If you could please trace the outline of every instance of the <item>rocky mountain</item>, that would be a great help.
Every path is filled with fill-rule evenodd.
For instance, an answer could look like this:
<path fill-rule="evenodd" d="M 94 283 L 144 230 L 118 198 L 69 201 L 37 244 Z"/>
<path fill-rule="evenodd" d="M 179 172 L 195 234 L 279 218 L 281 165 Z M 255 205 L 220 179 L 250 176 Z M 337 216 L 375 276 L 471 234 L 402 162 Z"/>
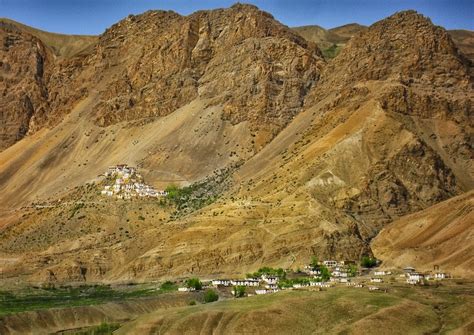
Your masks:
<path fill-rule="evenodd" d="M 28 134 L 36 131 L 44 125 L 44 120 L 53 108 L 56 108 L 58 104 L 55 100 L 54 80 L 62 70 L 63 63 L 76 56 L 87 51 L 88 47 L 95 42 L 96 38 L 91 36 L 72 36 L 49 33 L 29 27 L 7 19 L 0 19 L 0 36 L 2 41 L 0 73 L 2 96 L 2 104 L 0 111 L 0 150 L 5 149 Z M 58 86 L 63 84 L 55 80 Z M 62 91 L 61 87 L 56 89 Z M 72 95 L 70 91 L 66 94 Z"/>
<path fill-rule="evenodd" d="M 40 110 L 39 104 L 32 104 L 33 123 L 39 125 L 31 131 L 43 125 L 55 126 L 80 99 L 91 93 L 99 81 L 104 87 L 99 89 L 93 106 L 95 123 L 101 126 L 106 126 L 123 121 L 144 120 L 169 114 L 197 98 L 213 100 L 208 104 L 224 106 L 224 118 L 235 124 L 244 121 L 250 121 L 253 130 L 261 133 L 267 142 L 299 111 L 305 94 L 317 80 L 323 62 L 316 46 L 308 42 L 274 20 L 272 16 L 248 5 L 236 5 L 228 9 L 209 12 L 200 11 L 185 18 L 173 12 L 151 11 L 139 16 L 131 16 L 111 27 L 83 53 L 71 59 L 55 64 L 55 72 L 44 75 L 47 85 L 43 89 L 45 102 L 51 105 L 48 110 Z M 68 93 L 62 91 L 65 86 Z"/>
<path fill-rule="evenodd" d="M 1 74 L 2 105 L 0 113 L 0 150 L 13 144 L 28 133 L 30 120 L 34 113 L 43 113 L 48 108 L 47 97 L 47 91 L 43 79 L 44 73 L 50 70 L 49 60 L 51 56 L 48 51 L 38 39 L 31 35 L 24 33 L 11 23 L 0 22 L 0 31 L 2 43 L 0 68 Z"/>
<path fill-rule="evenodd" d="M 24 72 L 32 91 L 41 83 L 48 94 L 38 95 L 28 117 L 17 121 L 24 113 L 18 108 L 13 121 L 28 128 L 19 142 L 13 126 L 9 141 L 0 155 L 0 268 L 6 275 L 34 281 L 96 281 L 241 274 L 265 265 L 297 268 L 308 262 L 311 256 L 354 259 L 373 252 L 390 265 L 390 258 L 408 236 L 390 237 L 392 248 L 385 249 L 384 235 L 419 214 L 473 189 L 472 106 L 474 95 L 469 58 L 455 45 L 448 32 L 412 10 L 395 14 L 367 28 L 351 25 L 318 34 L 343 40 L 344 46 L 335 58 L 324 60 L 318 47 L 254 6 L 240 5 L 182 16 L 173 12 L 153 11 L 127 18 L 112 26 L 82 51 L 61 57 L 45 42 L 30 34 L 21 51 L 32 49 L 36 40 L 43 44 L 45 64 L 41 82 L 30 66 Z M 101 179 L 97 177 L 110 165 L 125 163 L 137 166 L 147 181 L 157 187 L 191 185 L 189 194 L 180 198 L 178 204 L 146 199 L 127 201 L 100 197 Z M 474 256 L 467 246 L 459 263 L 443 257 L 443 267 L 461 275 L 471 275 L 468 269 Z M 443 241 L 442 248 L 453 248 L 472 227 L 453 221 L 452 237 Z M 426 225 L 427 237 L 439 224 Z M 5 51 L 10 63 L 20 56 Z M 20 96 L 8 89 L 9 102 Z M 12 80 L 11 87 L 27 87 Z M 434 248 L 432 243 L 421 244 L 421 248 Z M 39 113 L 39 100 L 47 107 Z"/>

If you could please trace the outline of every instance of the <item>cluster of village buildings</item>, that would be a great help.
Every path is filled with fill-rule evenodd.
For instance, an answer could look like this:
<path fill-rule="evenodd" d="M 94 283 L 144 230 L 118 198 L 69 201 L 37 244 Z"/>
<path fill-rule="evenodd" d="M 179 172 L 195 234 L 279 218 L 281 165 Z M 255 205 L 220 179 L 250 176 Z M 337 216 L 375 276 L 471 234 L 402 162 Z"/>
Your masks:
<path fill-rule="evenodd" d="M 328 288 L 340 283 L 357 288 L 361 288 L 365 287 L 371 291 L 377 291 L 382 289 L 375 284 L 384 282 L 385 277 L 393 275 L 391 271 L 377 269 L 373 270 L 364 268 L 360 269 L 355 274 L 352 270 L 356 263 L 352 261 L 338 261 L 328 260 L 320 263 L 326 267 L 330 273 L 330 279 L 326 281 L 322 280 L 320 267 L 316 266 L 308 265 L 304 267 L 303 271 L 307 280 L 297 281 L 289 287 L 286 285 L 281 285 L 282 279 L 275 275 L 262 274 L 260 278 L 230 279 L 214 279 L 209 284 L 215 287 L 231 287 L 242 286 L 254 289 L 255 294 L 259 295 L 278 292 L 279 290 L 309 288 Z M 417 272 L 413 267 L 407 267 L 399 277 L 404 279 L 407 284 L 416 285 L 423 285 L 426 280 L 440 280 L 450 278 L 449 274 L 442 272 L 437 267 L 433 273 L 423 273 Z M 194 289 L 183 287 L 179 291 L 189 291 Z"/>
<path fill-rule="evenodd" d="M 100 193 L 103 195 L 120 199 L 130 199 L 133 197 L 157 197 L 166 196 L 166 191 L 162 190 L 157 190 L 153 187 L 144 183 L 143 178 L 137 171 L 137 169 L 126 164 L 121 164 L 109 167 L 104 175 L 109 182 Z"/>

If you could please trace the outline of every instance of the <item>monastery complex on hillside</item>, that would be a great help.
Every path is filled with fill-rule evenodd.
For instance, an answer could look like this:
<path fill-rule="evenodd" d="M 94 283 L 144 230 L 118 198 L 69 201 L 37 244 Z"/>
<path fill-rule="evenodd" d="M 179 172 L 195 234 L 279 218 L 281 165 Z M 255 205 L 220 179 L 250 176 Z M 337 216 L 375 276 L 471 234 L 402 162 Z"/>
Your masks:
<path fill-rule="evenodd" d="M 155 197 L 155 198 L 168 195 L 165 190 L 157 190 L 152 186 L 145 184 L 142 176 L 137 171 L 137 169 L 126 164 L 120 164 L 118 165 L 109 167 L 107 171 L 104 175 L 106 179 L 106 184 L 101 192 L 102 195 L 113 197 L 120 199 L 130 199 L 133 197 Z"/>

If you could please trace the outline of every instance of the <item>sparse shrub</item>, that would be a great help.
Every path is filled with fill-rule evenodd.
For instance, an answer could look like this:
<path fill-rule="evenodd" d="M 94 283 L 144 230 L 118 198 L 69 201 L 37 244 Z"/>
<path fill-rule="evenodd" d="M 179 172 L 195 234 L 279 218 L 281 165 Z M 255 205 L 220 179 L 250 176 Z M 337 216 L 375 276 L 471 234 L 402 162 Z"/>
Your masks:
<path fill-rule="evenodd" d="M 219 298 L 218 294 L 213 290 L 211 289 L 207 289 L 204 295 L 204 301 L 207 303 L 213 302 L 218 300 Z"/>
<path fill-rule="evenodd" d="M 234 286 L 234 296 L 237 298 L 244 297 L 246 292 L 246 287 L 244 286 Z"/>
<path fill-rule="evenodd" d="M 170 281 L 165 281 L 160 287 L 161 290 L 164 291 L 172 291 L 177 289 L 177 287 L 175 283 Z"/>
<path fill-rule="evenodd" d="M 186 281 L 186 286 L 189 288 L 194 288 L 196 290 L 200 290 L 202 289 L 202 285 L 201 281 L 197 278 L 191 278 Z"/>
<path fill-rule="evenodd" d="M 196 301 L 195 300 L 192 300 L 188 303 L 191 307 L 192 306 L 196 305 Z"/>
<path fill-rule="evenodd" d="M 363 267 L 370 268 L 374 267 L 377 263 L 376 259 L 368 256 L 363 256 L 361 262 L 361 264 Z"/>

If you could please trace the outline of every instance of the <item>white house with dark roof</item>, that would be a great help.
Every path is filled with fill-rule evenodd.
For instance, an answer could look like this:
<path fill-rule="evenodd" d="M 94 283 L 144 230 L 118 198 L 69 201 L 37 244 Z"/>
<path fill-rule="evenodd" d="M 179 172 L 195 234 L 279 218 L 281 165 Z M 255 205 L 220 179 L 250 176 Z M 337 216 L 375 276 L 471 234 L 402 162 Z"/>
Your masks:
<path fill-rule="evenodd" d="M 237 279 L 235 280 L 231 280 L 231 285 L 235 286 L 239 286 L 254 287 L 259 286 L 260 281 L 256 279 Z"/>
<path fill-rule="evenodd" d="M 324 263 L 323 264 L 327 267 L 331 267 L 329 268 L 336 267 L 338 263 L 338 262 L 334 260 L 326 260 L 322 262 Z"/>
<path fill-rule="evenodd" d="M 446 279 L 450 277 L 449 274 L 442 272 L 438 272 L 434 274 L 434 278 L 439 280 L 442 279 Z"/>
<path fill-rule="evenodd" d="M 414 273 L 408 273 L 407 276 L 406 282 L 409 284 L 413 285 L 421 283 L 425 278 L 425 275 L 417 272 L 412 272 Z"/>
<path fill-rule="evenodd" d="M 224 286 L 226 287 L 231 285 L 231 280 L 227 279 L 214 279 L 216 280 L 212 280 L 212 285 L 215 286 Z"/>
<path fill-rule="evenodd" d="M 382 283 L 383 282 L 382 278 L 381 278 L 374 277 L 370 279 L 370 282 L 378 283 Z"/>

